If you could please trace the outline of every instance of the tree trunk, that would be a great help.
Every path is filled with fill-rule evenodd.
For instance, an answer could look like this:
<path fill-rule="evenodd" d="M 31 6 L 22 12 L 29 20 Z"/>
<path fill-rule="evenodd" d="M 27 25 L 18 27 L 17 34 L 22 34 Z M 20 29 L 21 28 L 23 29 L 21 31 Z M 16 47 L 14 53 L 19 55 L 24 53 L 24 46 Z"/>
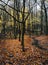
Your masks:
<path fill-rule="evenodd" d="M 22 46 L 22 50 L 25 51 L 24 48 L 24 39 L 25 27 L 25 20 L 24 22 L 25 14 L 24 16 L 25 12 L 24 14 L 25 10 L 25 0 L 23 0 L 23 11 L 22 18 L 23 16 L 22 20 L 23 24 L 22 25 L 22 43 L 21 41 Z"/>
<path fill-rule="evenodd" d="M 14 39 L 18 38 L 16 36 L 16 20 L 14 19 Z M 14 0 L 14 9 L 17 7 L 16 6 L 16 1 Z M 13 12 L 13 14 L 15 16 L 13 17 L 17 17 L 16 16 L 16 14 L 15 10 Z"/>
<path fill-rule="evenodd" d="M 44 8 L 45 16 L 46 28 L 46 35 L 48 35 L 48 29 L 47 18 L 47 10 L 45 6 L 45 2 L 44 4 Z"/>
<path fill-rule="evenodd" d="M 41 0 L 41 35 L 43 34 L 42 30 L 43 32 L 43 4 Z"/>

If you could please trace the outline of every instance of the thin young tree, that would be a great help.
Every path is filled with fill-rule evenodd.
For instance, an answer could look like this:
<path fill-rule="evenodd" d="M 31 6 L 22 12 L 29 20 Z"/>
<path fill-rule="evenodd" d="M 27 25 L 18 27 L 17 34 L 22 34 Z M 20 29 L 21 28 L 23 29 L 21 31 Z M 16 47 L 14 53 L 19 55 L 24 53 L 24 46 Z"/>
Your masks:
<path fill-rule="evenodd" d="M 47 10 L 45 4 L 45 0 L 43 0 L 43 4 L 44 8 L 45 16 L 46 28 L 46 35 L 48 35 L 48 25 L 47 22 L 48 24 L 47 19 Z"/>
<path fill-rule="evenodd" d="M 20 23 L 18 23 L 18 28 L 19 38 L 19 42 L 21 38 L 21 32 Z M 18 0 L 17 9 L 20 10 L 20 0 Z M 17 10 L 17 19 L 20 20 L 20 14 Z"/>
<path fill-rule="evenodd" d="M 25 0 L 23 0 L 23 8 L 22 19 L 22 39 L 21 43 L 22 47 L 22 50 L 25 51 L 24 48 L 24 39 L 25 27 L 25 12 L 24 14 L 25 10 Z"/>
<path fill-rule="evenodd" d="M 18 38 L 16 36 L 16 21 L 14 17 L 14 19 L 14 39 Z M 13 14 L 14 16 L 15 18 L 16 16 L 16 12 L 17 11 L 13 10 Z M 14 9 L 16 8 L 16 0 L 14 0 Z"/>
<path fill-rule="evenodd" d="M 42 32 L 43 30 L 43 1 L 41 1 L 41 35 L 44 33 Z"/>

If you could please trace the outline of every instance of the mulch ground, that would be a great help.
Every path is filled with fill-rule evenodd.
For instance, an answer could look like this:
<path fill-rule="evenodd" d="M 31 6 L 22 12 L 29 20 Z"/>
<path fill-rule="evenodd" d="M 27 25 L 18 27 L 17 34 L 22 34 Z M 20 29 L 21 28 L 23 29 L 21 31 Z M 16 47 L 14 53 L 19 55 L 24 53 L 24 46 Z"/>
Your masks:
<path fill-rule="evenodd" d="M 48 36 L 44 36 L 36 37 L 35 38 L 39 40 L 40 43 L 39 44 L 40 46 L 46 49 L 47 49 L 47 50 L 43 50 L 38 47 L 34 45 L 32 45 L 33 39 L 26 35 L 25 36 L 25 42 L 24 40 L 25 44 L 24 42 L 25 50 L 25 52 L 22 51 L 21 41 L 20 43 L 17 38 L 16 40 L 14 39 L 12 39 L 0 40 L 0 65 L 48 65 L 48 41 Z"/>

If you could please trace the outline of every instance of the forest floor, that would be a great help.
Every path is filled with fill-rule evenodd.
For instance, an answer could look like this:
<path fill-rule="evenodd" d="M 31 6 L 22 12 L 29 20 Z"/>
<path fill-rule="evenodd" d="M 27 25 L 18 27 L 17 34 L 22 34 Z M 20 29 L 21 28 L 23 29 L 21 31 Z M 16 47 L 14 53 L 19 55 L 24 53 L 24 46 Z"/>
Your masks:
<path fill-rule="evenodd" d="M 31 44 L 33 43 L 33 39 L 26 35 L 25 34 L 25 39 L 24 43 L 25 41 L 24 47 L 25 45 L 25 52 L 22 51 L 21 41 L 20 43 L 17 38 L 15 41 L 14 39 L 10 40 L 12 39 L 4 40 L 0 40 L 0 65 L 48 65 L 48 36 L 44 36 L 36 37 L 35 38 L 39 40 L 39 42 L 38 46 L 35 44 Z"/>

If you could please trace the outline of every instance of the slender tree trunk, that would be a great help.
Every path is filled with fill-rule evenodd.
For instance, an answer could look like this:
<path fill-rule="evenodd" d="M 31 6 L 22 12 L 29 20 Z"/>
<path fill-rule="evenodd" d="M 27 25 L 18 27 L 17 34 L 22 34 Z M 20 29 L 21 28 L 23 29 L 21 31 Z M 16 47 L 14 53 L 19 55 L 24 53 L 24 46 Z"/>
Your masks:
<path fill-rule="evenodd" d="M 44 8 L 45 16 L 46 28 L 46 35 L 48 35 L 48 29 L 47 18 L 47 10 L 45 6 L 45 2 L 44 4 Z"/>
<path fill-rule="evenodd" d="M 42 30 L 43 32 L 43 4 L 41 0 L 41 34 L 43 34 Z"/>
<path fill-rule="evenodd" d="M 35 32 L 36 36 L 38 33 L 38 28 L 36 23 L 35 27 L 36 32 L 35 30 L 36 34 Z M 37 4 L 36 5 L 36 21 L 37 23 Z M 37 1 L 37 0 L 34 2 L 37 3 Z"/>
<path fill-rule="evenodd" d="M 15 39 L 17 38 L 16 35 L 16 21 L 14 17 L 14 40 Z M 13 14 L 14 16 L 15 18 L 16 17 L 16 13 L 14 9 Z M 16 8 L 16 1 L 14 0 L 14 8 Z"/>
<path fill-rule="evenodd" d="M 3 12 L 3 25 L 2 23 L 3 27 L 3 34 L 5 34 L 5 23 L 6 25 L 5 18 L 6 14 L 7 13 Z"/>
<path fill-rule="evenodd" d="M 19 28 L 18 32 L 19 30 L 19 42 L 21 38 L 21 34 L 20 23 L 18 23 L 19 25 L 18 24 Z M 20 0 L 18 0 L 18 10 L 20 10 Z M 17 14 L 18 20 L 21 20 L 19 18 L 20 16 L 18 11 Z"/>
<path fill-rule="evenodd" d="M 32 20 L 32 33 L 33 35 L 33 30 L 34 32 L 33 27 L 33 10 L 31 14 Z"/>
<path fill-rule="evenodd" d="M 23 0 L 23 11 L 22 18 L 23 16 L 22 20 L 23 24 L 22 25 L 22 43 L 21 41 L 22 46 L 22 50 L 25 51 L 24 48 L 24 39 L 25 27 L 25 20 L 24 22 L 25 14 L 24 16 L 25 8 L 25 0 Z"/>
<path fill-rule="evenodd" d="M 30 28 L 30 16 L 29 14 L 28 26 L 28 30 L 29 36 L 31 35 Z M 30 0 L 29 1 L 29 13 L 30 11 Z"/>

